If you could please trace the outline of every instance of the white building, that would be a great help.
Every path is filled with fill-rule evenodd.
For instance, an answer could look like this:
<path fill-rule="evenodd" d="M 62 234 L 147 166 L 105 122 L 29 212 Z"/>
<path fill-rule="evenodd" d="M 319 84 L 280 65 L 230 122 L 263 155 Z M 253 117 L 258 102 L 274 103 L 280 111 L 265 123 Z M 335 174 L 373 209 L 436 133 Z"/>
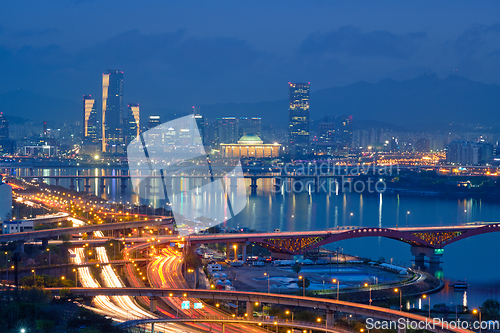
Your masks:
<path fill-rule="evenodd" d="M 23 232 L 32 231 L 34 230 L 34 224 L 32 220 L 14 220 L 12 221 L 4 221 L 3 223 L 2 230 L 4 234 L 11 233 Z"/>

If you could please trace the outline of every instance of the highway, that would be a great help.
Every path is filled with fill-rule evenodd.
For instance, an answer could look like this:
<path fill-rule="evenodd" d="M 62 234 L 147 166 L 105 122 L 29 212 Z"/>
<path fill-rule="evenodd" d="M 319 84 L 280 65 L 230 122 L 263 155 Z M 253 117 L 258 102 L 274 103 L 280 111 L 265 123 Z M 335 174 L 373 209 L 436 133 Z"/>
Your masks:
<path fill-rule="evenodd" d="M 120 324 L 118 326 L 123 328 L 130 327 L 147 323 L 156 323 L 169 322 L 174 323 L 178 322 L 187 323 L 215 323 L 219 326 L 226 325 L 224 332 L 229 332 L 226 324 L 236 324 L 248 326 L 251 325 L 259 327 L 271 327 L 271 329 L 283 327 L 294 329 L 299 329 L 308 331 L 311 330 L 325 332 L 339 332 L 352 333 L 354 331 L 336 327 L 327 327 L 325 324 L 299 321 L 283 320 L 275 320 L 257 319 L 242 317 L 235 318 L 220 316 L 216 317 L 188 318 L 158 319 L 131 320 Z"/>
<path fill-rule="evenodd" d="M 175 250 L 170 248 L 166 248 L 161 250 L 159 255 L 155 257 L 153 261 L 148 266 L 148 279 L 151 286 L 158 288 L 167 288 L 186 289 L 188 286 L 182 275 L 182 255 Z M 218 317 L 224 317 L 228 314 L 210 306 L 199 299 L 183 297 L 178 298 L 174 297 L 162 297 L 161 299 L 172 308 L 176 310 L 176 318 L 202 318 L 207 316 Z M 243 329 L 249 332 L 263 332 L 257 327 L 248 325 L 243 327 L 232 327 L 230 326 L 225 328 L 225 332 L 239 332 Z M 216 332 L 222 332 L 222 325 L 209 325 L 204 324 L 200 326 L 195 326 L 202 330 L 210 330 Z M 182 309 L 182 302 L 190 301 L 190 310 Z M 194 303 L 202 303 L 202 309 L 193 309 Z"/>
<path fill-rule="evenodd" d="M 145 310 L 140 306 L 136 302 L 132 297 L 125 295 L 121 296 L 96 296 L 94 299 L 95 306 L 101 310 L 100 312 L 105 314 L 120 322 L 134 318 L 140 318 L 159 319 L 157 315 Z M 122 288 L 126 286 L 117 275 L 110 264 L 101 266 L 101 279 L 107 288 Z M 81 284 L 86 287 L 91 288 L 100 288 L 99 283 L 93 278 L 89 267 L 78 267 L 78 276 Z M 166 323 L 158 326 L 164 331 L 169 332 L 178 332 L 183 326 L 179 324 L 175 325 Z M 108 258 L 104 247 L 99 247 L 95 249 L 100 261 L 107 262 Z M 75 262 L 79 264 L 84 261 L 85 255 L 83 249 L 76 249 L 76 254 Z"/>
<path fill-rule="evenodd" d="M 399 318 L 413 322 L 432 322 L 432 319 L 411 313 L 381 307 L 336 300 L 288 295 L 251 292 L 243 291 L 230 291 L 187 289 L 149 288 L 120 288 L 116 289 L 108 288 L 70 288 L 71 293 L 78 295 L 91 296 L 102 295 L 115 296 L 122 295 L 156 297 L 182 297 L 208 299 L 218 300 L 254 302 L 272 304 L 279 304 L 287 306 L 313 308 L 311 309 L 326 311 L 337 311 L 397 322 Z M 472 331 L 464 329 L 444 326 L 435 326 L 431 331 L 438 333 L 472 333 Z M 54 293 L 60 292 L 57 288 L 46 288 Z"/>

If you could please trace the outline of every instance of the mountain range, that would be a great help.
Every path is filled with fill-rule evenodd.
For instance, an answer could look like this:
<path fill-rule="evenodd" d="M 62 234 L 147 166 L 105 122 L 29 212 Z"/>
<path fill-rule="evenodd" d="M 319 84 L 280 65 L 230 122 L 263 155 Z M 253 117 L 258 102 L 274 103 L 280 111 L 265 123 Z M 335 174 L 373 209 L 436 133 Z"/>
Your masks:
<path fill-rule="evenodd" d="M 453 75 L 441 80 L 436 74 L 429 74 L 402 81 L 386 79 L 377 83 L 359 82 L 350 85 L 319 90 L 311 93 L 310 100 L 311 120 L 326 116 L 345 115 L 352 115 L 354 120 L 371 120 L 403 127 L 408 129 L 435 128 L 440 125 L 461 124 L 480 124 L 490 126 L 500 126 L 500 86 L 495 84 L 486 84 Z M 17 90 L 0 95 L 0 109 L 5 115 L 40 121 L 67 121 L 72 122 L 81 119 L 82 106 L 81 101 L 50 97 L 23 90 Z M 237 117 L 250 116 L 261 117 L 263 125 L 272 125 L 278 127 L 287 127 L 288 115 L 288 100 L 285 98 L 280 100 L 251 103 L 225 103 L 206 105 L 200 105 L 200 113 L 207 117 L 233 116 Z M 153 114 L 160 114 L 165 120 L 173 117 L 173 111 L 157 108 Z M 141 118 L 145 121 L 152 112 L 143 109 Z"/>

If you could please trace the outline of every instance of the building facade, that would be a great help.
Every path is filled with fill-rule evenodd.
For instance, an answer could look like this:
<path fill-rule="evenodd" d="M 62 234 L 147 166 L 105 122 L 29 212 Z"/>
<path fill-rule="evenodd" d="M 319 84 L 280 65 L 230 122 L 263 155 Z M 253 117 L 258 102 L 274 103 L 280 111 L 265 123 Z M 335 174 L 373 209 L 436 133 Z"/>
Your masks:
<path fill-rule="evenodd" d="M 256 135 L 251 134 L 249 135 L 245 135 L 240 138 L 236 144 L 220 144 L 220 148 L 222 153 L 222 156 L 228 158 L 276 158 L 280 156 L 281 145 L 278 143 L 268 144 L 264 144 L 262 140 Z"/>
<path fill-rule="evenodd" d="M 125 141 L 124 125 L 123 102 L 123 72 L 118 70 L 108 70 L 108 72 L 102 74 L 102 152 L 120 152 L 124 151 Z"/>
<path fill-rule="evenodd" d="M 127 144 L 129 143 L 137 137 L 139 136 L 140 132 L 140 109 L 139 104 L 133 103 L 129 103 L 127 106 Z"/>
<path fill-rule="evenodd" d="M 309 147 L 309 129 L 310 121 L 309 98 L 310 83 L 289 83 L 289 126 L 290 152 L 294 155 L 304 155 L 308 153 Z"/>
<path fill-rule="evenodd" d="M 150 117 L 149 115 L 148 128 L 149 129 L 151 129 L 161 124 L 161 119 L 159 115 L 151 115 Z"/>

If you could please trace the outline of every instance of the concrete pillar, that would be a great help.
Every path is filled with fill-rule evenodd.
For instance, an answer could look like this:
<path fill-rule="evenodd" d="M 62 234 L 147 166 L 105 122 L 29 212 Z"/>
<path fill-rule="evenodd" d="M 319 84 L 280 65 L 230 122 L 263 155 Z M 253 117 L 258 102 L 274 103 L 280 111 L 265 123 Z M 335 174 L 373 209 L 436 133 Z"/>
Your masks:
<path fill-rule="evenodd" d="M 150 302 L 150 312 L 156 312 L 157 304 L 158 299 L 157 298 L 152 296 L 152 297 L 149 298 Z"/>
<path fill-rule="evenodd" d="M 154 333 L 154 323 L 155 322 L 151 323 L 151 333 Z"/>
<path fill-rule="evenodd" d="M 144 227 L 137 227 L 137 232 L 139 237 L 141 237 L 143 234 Z"/>
<path fill-rule="evenodd" d="M 251 178 L 251 183 L 250 187 L 251 189 L 251 193 L 256 193 L 257 187 L 257 178 Z"/>
<path fill-rule="evenodd" d="M 88 192 L 89 192 L 90 188 L 90 180 L 89 178 L 85 178 L 85 191 Z"/>
<path fill-rule="evenodd" d="M 233 188 L 237 188 L 238 184 L 238 177 L 231 177 L 230 180 L 230 187 Z"/>
<path fill-rule="evenodd" d="M 122 178 L 121 179 L 121 188 L 124 189 L 127 187 L 128 178 L 125 178 L 126 175 L 127 177 L 127 170 L 122 170 L 121 173 Z"/>
<path fill-rule="evenodd" d="M 231 249 L 232 249 L 230 244 L 228 243 L 226 243 L 226 260 L 230 260 L 230 253 Z"/>
<path fill-rule="evenodd" d="M 58 186 L 59 186 L 59 178 L 55 178 L 55 185 Z"/>
<path fill-rule="evenodd" d="M 249 319 L 252 319 L 253 317 L 253 315 L 254 303 L 250 301 L 247 301 L 246 304 L 246 312 Z"/>
<path fill-rule="evenodd" d="M 70 180 L 70 189 L 74 190 L 75 188 L 75 180 L 76 179 L 72 178 Z"/>
<path fill-rule="evenodd" d="M 98 186 L 102 189 L 100 190 L 104 190 L 105 186 L 105 182 L 104 178 L 100 178 L 99 181 L 100 185 Z"/>
<path fill-rule="evenodd" d="M 222 323 L 222 333 L 225 333 L 225 323 Z"/>
<path fill-rule="evenodd" d="M 406 327 L 400 328 L 398 326 L 398 333 L 406 333 Z"/>
<path fill-rule="evenodd" d="M 279 191 L 280 190 L 283 183 L 283 182 L 282 178 L 274 178 L 274 185 L 275 191 Z"/>
<path fill-rule="evenodd" d="M 23 253 L 24 251 L 24 242 L 22 241 L 18 241 L 18 247 L 19 253 Z"/>
<path fill-rule="evenodd" d="M 334 328 L 334 311 L 332 311 L 328 310 L 326 314 L 326 320 L 328 327 Z"/>
<path fill-rule="evenodd" d="M 419 246 L 412 245 L 411 248 L 411 253 L 415 258 L 415 260 L 423 258 L 426 256 L 430 258 L 434 256 L 436 254 L 435 253 L 434 249 L 429 247 Z"/>
<path fill-rule="evenodd" d="M 244 265 L 246 263 L 247 255 L 247 245 L 248 244 L 244 243 L 242 245 L 242 261 Z"/>
<path fill-rule="evenodd" d="M 44 250 L 46 249 L 48 245 L 48 240 L 50 239 L 46 238 L 43 238 L 42 241 L 42 250 L 46 251 Z"/>
<path fill-rule="evenodd" d="M 319 193 L 321 188 L 321 180 L 319 176 L 317 176 L 315 180 L 315 189 L 316 193 Z"/>

